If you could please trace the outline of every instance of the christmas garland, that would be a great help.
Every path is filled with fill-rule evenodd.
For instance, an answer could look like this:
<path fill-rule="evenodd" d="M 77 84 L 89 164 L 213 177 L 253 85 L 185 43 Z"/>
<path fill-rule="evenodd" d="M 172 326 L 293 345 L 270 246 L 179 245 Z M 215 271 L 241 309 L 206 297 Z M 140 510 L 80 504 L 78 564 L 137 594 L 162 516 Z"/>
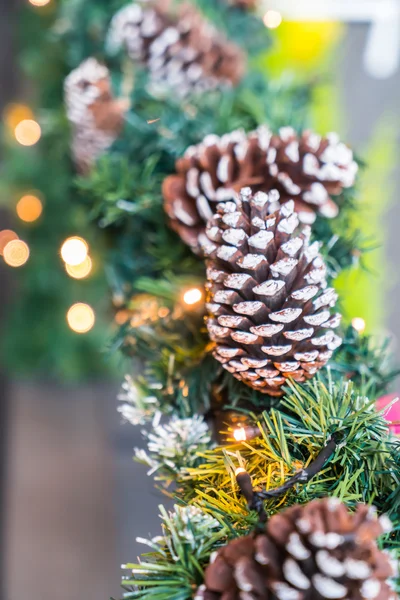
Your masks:
<path fill-rule="evenodd" d="M 358 266 L 369 243 L 352 226 L 352 215 L 357 209 L 356 177 L 360 166 L 351 149 L 334 133 L 322 137 L 306 128 L 310 87 L 273 83 L 253 68 L 265 34 L 260 18 L 248 11 L 250 3 L 198 2 L 198 6 L 158 1 L 130 3 L 103 21 L 103 63 L 88 55 L 65 80 L 65 96 L 72 137 L 71 150 L 81 175 L 78 184 L 91 217 L 106 231 L 111 254 L 107 267 L 120 331 L 113 346 L 132 358 L 134 370 L 122 388 L 120 412 L 134 425 L 153 422 L 152 432 L 145 434 L 148 449 L 135 454 L 178 502 L 175 512 L 169 515 L 162 509 L 164 536 L 147 542 L 153 550 L 137 565 L 124 565 L 132 572 L 124 580 L 125 598 L 232 600 L 236 599 L 397 598 L 391 580 L 396 576 L 387 552 L 399 557 L 400 446 L 375 403 L 397 373 L 385 368 L 386 351 L 341 322 L 333 281 L 341 271 Z M 84 4 L 76 3 L 76 15 L 84 14 Z"/>

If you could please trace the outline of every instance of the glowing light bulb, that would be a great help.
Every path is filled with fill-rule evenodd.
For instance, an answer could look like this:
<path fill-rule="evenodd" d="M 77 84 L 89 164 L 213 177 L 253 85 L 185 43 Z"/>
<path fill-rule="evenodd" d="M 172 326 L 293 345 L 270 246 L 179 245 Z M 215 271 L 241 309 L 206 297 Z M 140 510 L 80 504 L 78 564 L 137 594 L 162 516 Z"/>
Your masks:
<path fill-rule="evenodd" d="M 30 3 L 35 6 L 41 7 L 46 5 L 49 4 L 50 0 L 29 0 Z"/>
<path fill-rule="evenodd" d="M 14 133 L 17 142 L 24 146 L 31 146 L 37 143 L 41 136 L 41 129 L 39 124 L 35 120 L 31 119 L 24 119 L 19 122 L 15 128 Z"/>
<path fill-rule="evenodd" d="M 280 13 L 278 11 L 274 10 L 268 10 L 265 14 L 263 20 L 264 23 L 266 27 L 270 29 L 274 29 L 278 27 L 282 22 L 282 17 Z"/>
<path fill-rule="evenodd" d="M 41 201 L 38 197 L 34 195 L 28 194 L 21 197 L 16 206 L 16 211 L 18 216 L 22 221 L 30 223 L 36 221 L 41 215 L 43 210 L 43 206 Z"/>
<path fill-rule="evenodd" d="M 82 303 L 76 303 L 69 308 L 67 315 L 67 321 L 69 326 L 71 330 L 77 333 L 81 334 L 89 332 L 93 327 L 95 323 L 95 315 L 93 309 L 89 305 Z"/>
<path fill-rule="evenodd" d="M 68 238 L 62 245 L 61 250 L 61 256 L 65 263 L 70 266 L 77 266 L 84 262 L 87 257 L 88 253 L 88 245 L 84 239 L 76 236 Z"/>
<path fill-rule="evenodd" d="M 2 256 L 4 251 L 4 249 L 9 242 L 13 240 L 17 240 L 18 236 L 14 231 L 6 229 L 7 230 L 1 230 L 0 233 L 0 256 Z"/>
<path fill-rule="evenodd" d="M 203 295 L 201 290 L 197 288 L 193 288 L 185 292 L 183 298 L 185 304 L 190 305 L 196 304 L 198 302 L 202 299 L 202 295 Z"/>
<path fill-rule="evenodd" d="M 3 256 L 5 263 L 12 267 L 19 267 L 24 265 L 27 261 L 30 253 L 28 245 L 21 240 L 17 239 L 8 242 L 3 251 Z"/>
<path fill-rule="evenodd" d="M 246 469 L 242 467 L 240 467 L 235 470 L 235 475 L 236 477 L 241 474 L 247 473 Z"/>
<path fill-rule="evenodd" d="M 22 120 L 26 120 L 33 119 L 34 116 L 32 111 L 27 105 L 15 103 L 11 103 L 6 106 L 3 113 L 3 120 L 6 125 L 10 130 L 14 131 L 17 126 Z"/>
<path fill-rule="evenodd" d="M 90 257 L 86 256 L 85 260 L 77 265 L 65 264 L 65 268 L 67 273 L 73 278 L 78 279 L 83 279 L 87 277 L 91 273 L 92 269 L 92 261 Z"/>
<path fill-rule="evenodd" d="M 233 432 L 233 435 L 236 441 L 246 441 L 247 437 L 245 428 L 242 427 L 237 429 Z"/>
<path fill-rule="evenodd" d="M 356 317 L 352 319 L 352 325 L 355 330 L 360 334 L 364 332 L 366 328 L 366 324 L 364 319 L 360 317 Z"/>

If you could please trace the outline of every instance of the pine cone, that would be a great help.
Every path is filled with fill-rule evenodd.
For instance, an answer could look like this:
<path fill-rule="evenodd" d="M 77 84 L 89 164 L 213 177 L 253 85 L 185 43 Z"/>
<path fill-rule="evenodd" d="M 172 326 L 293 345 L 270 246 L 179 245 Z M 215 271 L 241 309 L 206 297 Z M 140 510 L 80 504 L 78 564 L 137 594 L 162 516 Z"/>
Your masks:
<path fill-rule="evenodd" d="M 201 92 L 216 88 L 220 85 L 236 85 L 244 75 L 245 57 L 239 48 L 225 39 L 189 4 L 181 5 L 177 14 L 172 11 L 169 0 L 141 0 L 123 8 L 113 17 L 109 35 L 109 46 L 114 49 L 125 46 L 130 57 L 148 68 L 153 91 L 157 93 L 170 89 L 182 97 L 194 92 Z"/>
<path fill-rule="evenodd" d="M 236 539 L 218 551 L 215 560 L 207 568 L 205 574 L 205 585 L 200 588 L 195 600 L 311 600 L 334 599 L 359 600 L 365 599 L 396 600 L 396 595 L 387 582 L 393 571 L 388 556 L 377 548 L 376 538 L 390 528 L 390 520 L 385 516 L 378 519 L 369 506 L 359 504 L 353 514 L 338 499 L 315 500 L 304 506 L 296 505 L 272 517 L 266 525 L 264 533 Z"/>
<path fill-rule="evenodd" d="M 164 205 L 172 226 L 186 243 L 196 252 L 200 253 L 201 240 L 205 225 L 214 212 L 216 202 L 235 199 L 238 191 L 243 187 L 250 186 L 253 192 L 279 190 L 281 203 L 294 199 L 301 222 L 311 224 L 315 220 L 317 212 L 327 218 L 336 217 L 339 208 L 332 198 L 354 183 L 357 167 L 351 150 L 339 141 L 337 134 L 330 133 L 325 139 L 307 130 L 299 138 L 291 127 L 280 128 L 279 135 L 272 135 L 267 126 L 262 126 L 247 135 L 242 129 L 223 136 L 209 135 L 199 145 L 189 147 L 182 158 L 176 162 L 177 175 L 168 176 L 163 185 Z"/>
<path fill-rule="evenodd" d="M 101 64 L 95 58 L 88 58 L 79 67 L 71 72 L 65 80 L 64 86 L 65 100 L 67 115 L 73 129 L 72 152 L 76 163 L 79 169 L 84 172 L 88 171 L 98 156 L 102 154 L 115 140 L 118 136 L 122 127 L 124 114 L 129 107 L 128 101 L 123 99 L 114 99 L 111 88 L 110 75 L 107 67 Z"/>
<path fill-rule="evenodd" d="M 313 376 L 330 358 L 333 350 L 341 344 L 341 339 L 331 330 L 340 324 L 340 314 L 332 315 L 329 309 L 335 305 L 337 295 L 333 288 L 326 289 L 326 267 L 319 253 L 320 244 L 315 242 L 309 246 L 310 227 L 306 226 L 296 235 L 299 222 L 298 216 L 294 211 L 294 201 L 289 201 L 270 216 L 270 204 L 276 205 L 279 195 L 274 189 L 269 195 L 260 191 L 253 197 L 249 188 L 243 188 L 238 203 L 228 202 L 217 205 L 217 213 L 210 221 L 206 231 L 208 242 L 202 246 L 207 257 L 208 299 L 207 308 L 210 314 L 207 325 L 210 337 L 216 344 L 214 356 L 234 377 L 259 390 L 274 396 L 282 395 L 281 387 L 288 377 L 301 382 Z"/>

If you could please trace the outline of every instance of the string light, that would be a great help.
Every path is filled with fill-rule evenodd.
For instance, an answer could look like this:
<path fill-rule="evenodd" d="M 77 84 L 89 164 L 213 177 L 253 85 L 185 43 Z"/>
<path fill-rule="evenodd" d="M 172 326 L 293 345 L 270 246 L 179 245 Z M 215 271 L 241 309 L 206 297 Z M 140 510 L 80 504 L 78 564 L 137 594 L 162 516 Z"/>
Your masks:
<path fill-rule="evenodd" d="M 352 325 L 355 330 L 360 334 L 364 332 L 366 328 L 366 324 L 364 319 L 360 317 L 356 317 L 352 319 Z"/>
<path fill-rule="evenodd" d="M 203 295 L 201 290 L 197 288 L 193 288 L 185 292 L 183 296 L 183 299 L 186 305 L 193 305 L 197 303 L 201 300 Z"/>
<path fill-rule="evenodd" d="M 65 264 L 65 268 L 67 273 L 73 278 L 78 279 L 83 279 L 87 277 L 91 273 L 92 269 L 92 261 L 90 257 L 86 256 L 85 260 L 78 264 L 77 265 Z"/>
<path fill-rule="evenodd" d="M 24 146 L 32 146 L 38 142 L 41 136 L 41 129 L 39 124 L 35 120 L 31 119 L 24 119 L 18 123 L 15 128 L 14 133 L 17 142 Z"/>
<path fill-rule="evenodd" d="M 268 10 L 265 14 L 263 20 L 264 23 L 266 27 L 270 29 L 274 29 L 278 27 L 282 22 L 282 17 L 280 13 L 278 11 L 274 10 Z"/>
<path fill-rule="evenodd" d="M 250 440 L 256 437 L 259 437 L 261 432 L 260 431 L 258 427 L 239 427 L 233 431 L 233 435 L 234 439 L 238 442 L 249 440 Z"/>
<path fill-rule="evenodd" d="M 2 256 L 5 248 L 7 244 L 13 240 L 17 240 L 18 236 L 15 232 L 11 230 L 6 229 L 0 231 L 0 256 Z"/>
<path fill-rule="evenodd" d="M 86 241 L 82 238 L 75 236 L 69 238 L 65 240 L 61 247 L 61 256 L 65 263 L 70 266 L 77 266 L 84 262 L 88 255 L 88 245 Z"/>
<path fill-rule="evenodd" d="M 15 103 L 11 103 L 6 106 L 3 113 L 3 119 L 5 124 L 10 130 L 14 131 L 17 126 L 22 120 L 26 120 L 33 119 L 34 116 L 32 111 L 27 105 Z"/>
<path fill-rule="evenodd" d="M 21 240 L 17 239 L 8 242 L 3 251 L 3 257 L 6 264 L 12 267 L 19 267 L 24 265 L 27 261 L 30 253 L 28 245 Z"/>
<path fill-rule="evenodd" d="M 89 305 L 82 303 L 76 303 L 69 308 L 67 315 L 67 321 L 69 326 L 71 330 L 77 333 L 82 334 L 89 332 L 93 327 L 95 323 L 95 315 L 93 309 Z"/>
<path fill-rule="evenodd" d="M 36 196 L 31 194 L 27 194 L 20 198 L 16 206 L 16 211 L 19 218 L 23 221 L 29 223 L 36 221 L 41 215 L 43 210 L 43 206 L 41 200 Z"/>
<path fill-rule="evenodd" d="M 48 4 L 49 4 L 50 0 L 29 0 L 30 3 L 35 6 L 40 7 L 44 6 Z"/>

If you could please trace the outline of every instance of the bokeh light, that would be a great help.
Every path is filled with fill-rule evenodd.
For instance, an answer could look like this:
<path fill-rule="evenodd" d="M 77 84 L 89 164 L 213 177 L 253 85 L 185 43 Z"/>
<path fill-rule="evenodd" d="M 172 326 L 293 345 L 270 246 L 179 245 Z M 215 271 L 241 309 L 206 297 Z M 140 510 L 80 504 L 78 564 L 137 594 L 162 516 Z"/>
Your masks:
<path fill-rule="evenodd" d="M 24 119 L 16 125 L 14 132 L 17 142 L 24 146 L 31 146 L 37 143 L 41 136 L 41 129 L 39 124 L 35 120 L 31 119 Z"/>
<path fill-rule="evenodd" d="M 202 291 L 196 287 L 185 292 L 183 298 L 185 304 L 190 305 L 196 304 L 198 302 L 202 299 Z"/>
<path fill-rule="evenodd" d="M 61 248 L 61 256 L 65 263 L 70 266 L 77 266 L 84 262 L 88 255 L 88 245 L 86 241 L 82 238 L 74 236 L 65 240 Z"/>
<path fill-rule="evenodd" d="M 246 441 L 247 436 L 246 435 L 246 430 L 242 427 L 237 429 L 233 432 L 234 439 L 237 441 Z"/>
<path fill-rule="evenodd" d="M 72 278 L 79 279 L 83 279 L 87 277 L 91 273 L 92 269 L 92 259 L 87 255 L 84 261 L 76 265 L 67 264 L 65 265 L 66 271 Z"/>
<path fill-rule="evenodd" d="M 89 305 L 82 303 L 76 303 L 69 308 L 67 315 L 67 321 L 69 326 L 71 330 L 77 333 L 81 334 L 89 332 L 93 327 L 95 323 L 95 315 L 93 309 Z"/>
<path fill-rule="evenodd" d="M 36 196 L 32 194 L 27 194 L 20 198 L 16 206 L 16 211 L 18 216 L 22 221 L 30 223 L 35 221 L 39 218 L 42 213 L 43 207 L 41 200 Z"/>
<path fill-rule="evenodd" d="M 0 230 L 0 256 L 4 255 L 3 254 L 4 249 L 9 242 L 13 240 L 18 240 L 18 236 L 14 231 L 7 229 L 4 230 Z"/>
<path fill-rule="evenodd" d="M 49 4 L 50 0 L 29 0 L 30 3 L 35 6 L 40 7 L 44 6 L 48 4 Z"/>
<path fill-rule="evenodd" d="M 24 265 L 27 261 L 30 253 L 28 245 L 21 240 L 17 239 L 11 241 L 7 243 L 3 251 L 3 257 L 6 264 L 12 267 L 19 267 Z"/>
<path fill-rule="evenodd" d="M 364 332 L 366 328 L 366 324 L 364 319 L 360 317 L 356 317 L 352 319 L 352 325 L 355 330 L 360 334 Z"/>
<path fill-rule="evenodd" d="M 14 131 L 17 126 L 21 121 L 25 120 L 29 120 L 33 119 L 34 115 L 32 111 L 29 106 L 22 104 L 15 103 L 11 103 L 6 106 L 3 112 L 3 120 L 5 124 L 10 130 Z"/>
<path fill-rule="evenodd" d="M 278 27 L 282 22 L 282 17 L 280 13 L 278 11 L 274 10 L 268 10 L 265 14 L 263 20 L 264 23 L 266 27 L 270 29 L 274 29 Z"/>

